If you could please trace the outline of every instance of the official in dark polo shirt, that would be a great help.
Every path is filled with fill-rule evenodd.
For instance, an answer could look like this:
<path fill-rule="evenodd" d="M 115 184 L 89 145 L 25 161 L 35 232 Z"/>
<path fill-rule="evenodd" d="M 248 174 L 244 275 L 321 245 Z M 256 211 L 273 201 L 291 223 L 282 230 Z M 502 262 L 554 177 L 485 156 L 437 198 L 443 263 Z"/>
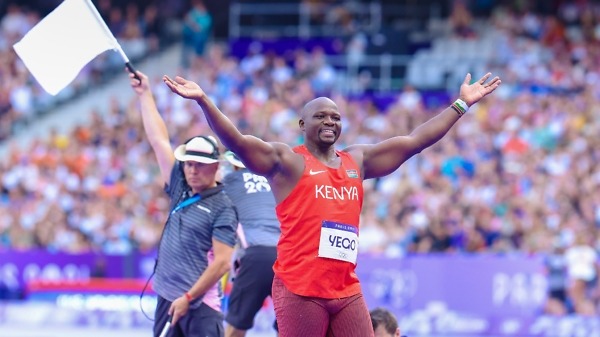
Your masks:
<path fill-rule="evenodd" d="M 170 198 L 170 212 L 159 245 L 153 287 L 158 296 L 154 326 L 154 337 L 159 336 L 166 325 L 169 329 L 168 337 L 223 337 L 223 315 L 221 311 L 221 292 L 219 280 L 229 269 L 236 238 L 237 216 L 231 201 L 216 180 L 220 156 L 216 138 L 209 136 L 197 136 L 172 150 L 166 126 L 158 111 L 146 76 L 140 72 L 136 72 L 142 82 L 132 78 L 131 85 L 138 96 L 145 134 L 154 151 L 166 191 Z"/>

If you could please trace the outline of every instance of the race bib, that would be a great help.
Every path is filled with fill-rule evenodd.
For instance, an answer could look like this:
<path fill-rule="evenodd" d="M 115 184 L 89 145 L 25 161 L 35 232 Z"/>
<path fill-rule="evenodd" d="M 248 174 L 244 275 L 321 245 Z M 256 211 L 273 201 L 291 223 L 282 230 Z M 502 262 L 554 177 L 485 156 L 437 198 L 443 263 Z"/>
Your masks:
<path fill-rule="evenodd" d="M 319 248 L 318 256 L 321 257 L 334 259 L 348 262 L 356 264 L 358 248 L 358 228 L 350 225 L 338 223 L 330 221 L 323 221 L 322 225 Z"/>

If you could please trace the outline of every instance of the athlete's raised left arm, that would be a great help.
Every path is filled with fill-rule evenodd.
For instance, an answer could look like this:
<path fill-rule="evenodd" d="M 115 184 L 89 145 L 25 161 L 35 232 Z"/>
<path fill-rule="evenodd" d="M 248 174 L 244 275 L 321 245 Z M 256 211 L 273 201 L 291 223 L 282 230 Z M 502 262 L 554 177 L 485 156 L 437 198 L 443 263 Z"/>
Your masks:
<path fill-rule="evenodd" d="M 488 73 L 476 82 L 470 85 L 471 75 L 467 74 L 460 88 L 459 100 L 431 119 L 416 128 L 409 135 L 393 137 L 376 144 L 367 145 L 361 144 L 348 147 L 345 151 L 350 152 L 361 167 L 363 179 L 375 178 L 387 175 L 394 171 L 409 158 L 439 141 L 451 128 L 465 112 L 467 107 L 471 106 L 487 95 L 494 91 L 501 83 L 499 77 L 495 77 L 486 83 L 492 73 Z"/>

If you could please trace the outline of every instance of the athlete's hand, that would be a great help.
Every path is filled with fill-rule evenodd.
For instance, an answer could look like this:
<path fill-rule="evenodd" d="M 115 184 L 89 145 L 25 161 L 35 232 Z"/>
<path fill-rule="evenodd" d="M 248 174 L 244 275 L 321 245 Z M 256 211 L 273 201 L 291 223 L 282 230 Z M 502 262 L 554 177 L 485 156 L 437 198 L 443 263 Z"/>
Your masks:
<path fill-rule="evenodd" d="M 471 75 L 472 74 L 468 73 L 465 78 L 460 88 L 460 98 L 470 106 L 476 103 L 481 99 L 495 90 L 501 83 L 501 81 L 498 76 L 495 77 L 486 83 L 486 82 L 491 75 L 491 73 L 487 73 L 480 79 L 472 84 L 469 84 L 471 80 Z"/>
<path fill-rule="evenodd" d="M 196 100 L 200 99 L 205 96 L 204 91 L 195 82 L 187 80 L 183 77 L 177 76 L 173 79 L 164 74 L 163 79 L 164 83 L 170 88 L 173 93 L 175 93 L 184 98 L 192 99 Z"/>
<path fill-rule="evenodd" d="M 180 318 L 186 315 L 189 309 L 190 304 L 188 300 L 185 296 L 181 296 L 174 301 L 173 302 L 170 307 L 168 312 L 172 317 L 172 325 L 175 325 Z"/>

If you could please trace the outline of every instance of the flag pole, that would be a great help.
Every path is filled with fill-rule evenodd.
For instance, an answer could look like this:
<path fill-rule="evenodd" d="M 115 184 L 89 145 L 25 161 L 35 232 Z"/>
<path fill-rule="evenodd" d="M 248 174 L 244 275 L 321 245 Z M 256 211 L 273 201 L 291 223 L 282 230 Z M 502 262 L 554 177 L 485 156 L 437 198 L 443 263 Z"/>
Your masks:
<path fill-rule="evenodd" d="M 106 33 L 108 37 L 110 37 L 112 41 L 116 51 L 118 52 L 125 63 L 125 65 L 129 72 L 133 74 L 136 79 L 141 83 L 141 78 L 138 76 L 136 71 L 132 65 L 129 59 L 116 39 L 104 21 L 94 5 L 90 0 L 82 0 L 85 2 L 96 19 L 97 23 L 102 26 Z"/>
<path fill-rule="evenodd" d="M 163 328 L 159 337 L 166 337 L 167 334 L 172 323 L 172 316 L 169 315 L 168 319 Z"/>

